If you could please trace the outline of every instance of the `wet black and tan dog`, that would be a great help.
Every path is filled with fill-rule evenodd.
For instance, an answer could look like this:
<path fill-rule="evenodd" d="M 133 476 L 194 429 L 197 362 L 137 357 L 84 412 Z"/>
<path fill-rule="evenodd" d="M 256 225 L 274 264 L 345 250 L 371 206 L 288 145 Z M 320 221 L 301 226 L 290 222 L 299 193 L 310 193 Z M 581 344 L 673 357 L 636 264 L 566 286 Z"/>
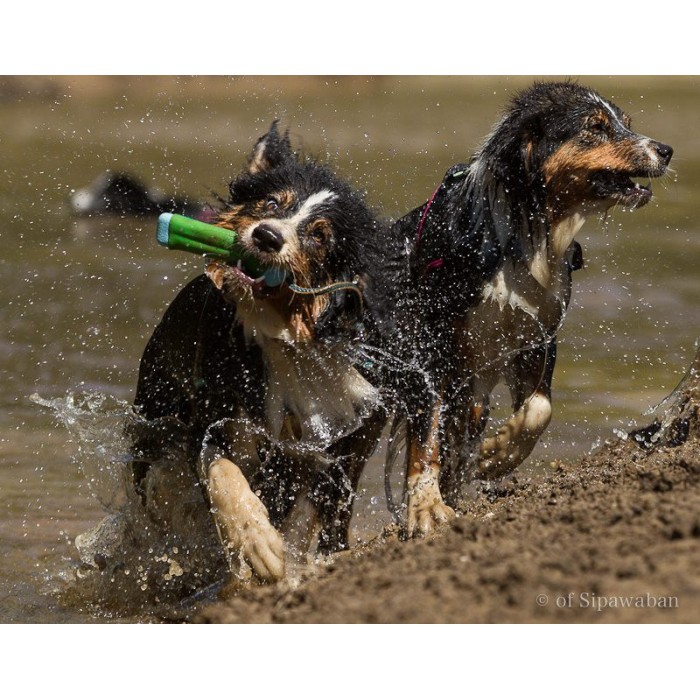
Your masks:
<path fill-rule="evenodd" d="M 408 531 L 414 535 L 430 532 L 436 525 L 449 519 L 463 484 L 471 479 L 494 479 L 510 473 L 529 455 L 551 417 L 551 384 L 556 354 L 556 336 L 570 300 L 572 271 L 582 265 L 581 247 L 573 240 L 587 218 L 616 206 L 632 210 L 646 205 L 653 195 L 649 186 L 632 180 L 656 178 L 666 173 L 673 148 L 632 131 L 629 117 L 598 93 L 572 82 L 539 83 L 516 96 L 470 163 L 452 167 L 430 200 L 397 222 L 393 230 L 414 240 L 411 266 L 421 316 L 425 319 L 425 331 L 417 340 L 424 365 L 428 367 L 437 391 L 408 423 Z M 502 380 L 511 391 L 514 413 L 494 436 L 484 437 L 491 391 Z"/>
<path fill-rule="evenodd" d="M 244 562 L 260 579 L 273 580 L 285 575 L 285 545 L 279 530 L 289 522 L 294 505 L 311 504 L 307 535 L 319 519 L 321 550 L 346 548 L 352 499 L 362 466 L 375 447 L 386 417 L 377 388 L 356 369 L 354 350 L 362 343 L 373 343 L 378 327 L 387 322 L 392 282 L 400 273 L 403 256 L 390 248 L 386 230 L 367 207 L 360 193 L 321 164 L 299 157 L 275 125 L 256 144 L 246 170 L 231 184 L 228 198 L 215 224 L 237 231 L 243 248 L 264 266 L 284 270 L 287 280 L 276 288 L 250 276 L 244 266 L 211 262 L 206 272 L 184 288 L 165 313 L 143 354 L 135 404 L 149 422 L 171 416 L 187 428 L 188 459 L 198 467 L 222 542 L 229 553 L 233 570 Z M 135 464 L 134 478 L 144 498 L 149 498 L 149 458 Z M 141 455 L 157 455 L 151 434 L 136 441 Z"/>

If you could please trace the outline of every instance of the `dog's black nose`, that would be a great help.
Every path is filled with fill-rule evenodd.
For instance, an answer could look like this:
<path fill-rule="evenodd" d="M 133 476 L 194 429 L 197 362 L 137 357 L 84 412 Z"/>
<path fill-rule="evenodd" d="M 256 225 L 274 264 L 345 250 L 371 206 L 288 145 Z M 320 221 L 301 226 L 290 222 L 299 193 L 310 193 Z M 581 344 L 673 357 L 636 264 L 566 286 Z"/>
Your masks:
<path fill-rule="evenodd" d="M 264 224 L 260 224 L 252 231 L 252 238 L 257 248 L 264 252 L 276 253 L 280 251 L 284 244 L 284 239 L 281 233 L 278 232 L 268 225 Z"/>
<path fill-rule="evenodd" d="M 655 149 L 660 159 L 667 165 L 670 161 L 673 154 L 673 148 L 670 146 L 662 143 L 656 142 L 655 145 Z"/>

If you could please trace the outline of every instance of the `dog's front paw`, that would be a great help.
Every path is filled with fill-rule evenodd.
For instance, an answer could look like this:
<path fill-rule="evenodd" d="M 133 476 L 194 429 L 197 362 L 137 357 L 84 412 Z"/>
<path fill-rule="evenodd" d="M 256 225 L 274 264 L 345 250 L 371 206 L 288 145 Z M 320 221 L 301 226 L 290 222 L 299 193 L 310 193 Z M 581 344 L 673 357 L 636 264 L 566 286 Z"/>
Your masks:
<path fill-rule="evenodd" d="M 407 535 L 412 538 L 428 536 L 447 524 L 456 517 L 455 511 L 450 507 L 444 504 L 440 498 L 431 503 L 425 502 L 411 506 L 411 502 L 409 501 L 407 528 Z"/>
<path fill-rule="evenodd" d="M 487 437 L 483 440 L 480 451 L 479 467 L 481 471 L 495 467 L 499 464 L 518 457 L 513 453 L 518 451 L 518 445 L 513 443 L 514 434 L 509 425 L 505 425 L 498 428 L 496 435 Z"/>
<path fill-rule="evenodd" d="M 406 534 L 410 538 L 423 537 L 431 534 L 448 523 L 456 517 L 455 511 L 444 503 L 439 487 L 437 469 L 427 469 L 410 476 L 407 483 L 408 491 Z"/>
<path fill-rule="evenodd" d="M 285 547 L 283 538 L 270 522 L 267 510 L 262 502 L 252 490 L 239 468 L 228 459 L 218 459 L 209 466 L 209 489 L 212 501 L 214 517 L 233 572 L 243 579 L 246 564 L 258 578 L 264 581 L 275 581 L 285 577 Z"/>
<path fill-rule="evenodd" d="M 270 523 L 264 506 L 258 501 L 251 510 L 249 516 L 232 529 L 230 542 L 226 545 L 250 566 L 254 574 L 263 581 L 276 581 L 285 577 L 285 545 L 282 537 Z"/>

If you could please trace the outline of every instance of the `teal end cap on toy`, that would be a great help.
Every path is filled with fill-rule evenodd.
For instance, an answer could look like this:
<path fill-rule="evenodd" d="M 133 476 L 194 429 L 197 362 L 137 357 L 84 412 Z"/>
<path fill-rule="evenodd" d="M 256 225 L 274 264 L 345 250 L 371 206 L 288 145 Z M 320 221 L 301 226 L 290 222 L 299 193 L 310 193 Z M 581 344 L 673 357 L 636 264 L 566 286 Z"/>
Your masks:
<path fill-rule="evenodd" d="M 278 268 L 269 268 L 264 274 L 264 281 L 267 286 L 271 287 L 275 287 L 279 286 L 286 280 L 287 276 L 287 272 Z"/>
<path fill-rule="evenodd" d="M 163 213 L 158 217 L 156 237 L 158 243 L 163 246 L 167 246 L 169 239 L 169 227 L 173 214 L 171 213 Z"/>

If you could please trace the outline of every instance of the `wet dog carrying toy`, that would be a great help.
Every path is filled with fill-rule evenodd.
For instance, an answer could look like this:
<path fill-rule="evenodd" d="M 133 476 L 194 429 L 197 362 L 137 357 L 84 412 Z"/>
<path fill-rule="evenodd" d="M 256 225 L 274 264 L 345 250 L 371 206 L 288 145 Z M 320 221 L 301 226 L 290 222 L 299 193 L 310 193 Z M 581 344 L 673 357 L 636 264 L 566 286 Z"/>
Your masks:
<path fill-rule="evenodd" d="M 158 243 L 172 250 L 179 250 L 207 256 L 232 263 L 241 262 L 247 274 L 253 277 L 263 277 L 266 285 L 272 287 L 281 285 L 286 279 L 286 272 L 277 268 L 265 268 L 256 258 L 245 252 L 238 240 L 238 234 L 233 231 L 177 214 L 165 213 L 159 216 L 156 236 Z"/>

